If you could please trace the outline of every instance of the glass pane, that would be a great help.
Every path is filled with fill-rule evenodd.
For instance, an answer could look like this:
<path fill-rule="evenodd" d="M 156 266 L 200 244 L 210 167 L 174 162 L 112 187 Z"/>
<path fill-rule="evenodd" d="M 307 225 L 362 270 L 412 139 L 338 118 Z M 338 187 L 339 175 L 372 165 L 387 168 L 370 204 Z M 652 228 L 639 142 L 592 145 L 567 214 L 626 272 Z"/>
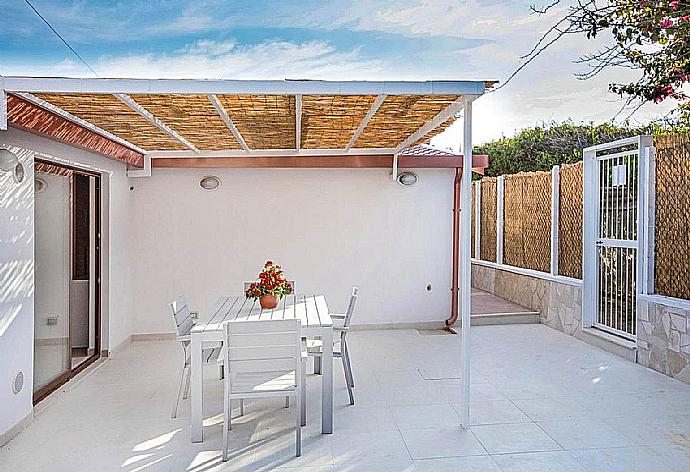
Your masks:
<path fill-rule="evenodd" d="M 34 391 L 39 389 L 70 369 L 69 360 L 69 291 L 70 269 L 70 201 L 71 171 L 51 169 L 51 172 L 36 172 L 35 225 L 35 298 Z"/>

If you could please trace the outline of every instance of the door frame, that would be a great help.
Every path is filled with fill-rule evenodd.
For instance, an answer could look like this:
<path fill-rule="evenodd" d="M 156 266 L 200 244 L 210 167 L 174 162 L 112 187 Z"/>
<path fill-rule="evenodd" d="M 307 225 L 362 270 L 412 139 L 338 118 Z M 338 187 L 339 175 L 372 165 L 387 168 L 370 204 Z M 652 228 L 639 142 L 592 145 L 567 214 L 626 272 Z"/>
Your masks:
<path fill-rule="evenodd" d="M 93 205 L 94 211 L 95 240 L 94 263 L 95 270 L 93 275 L 95 279 L 94 300 L 93 300 L 95 312 L 94 320 L 95 340 L 94 354 L 72 369 L 72 354 L 71 337 L 68 331 L 68 361 L 70 369 L 57 377 L 50 382 L 33 393 L 33 406 L 47 397 L 79 373 L 95 362 L 101 357 L 102 333 L 102 296 L 101 292 L 102 248 L 102 177 L 100 173 L 61 163 L 52 161 L 48 159 L 35 157 L 34 163 L 41 163 L 70 170 L 76 173 L 94 178 L 94 184 L 95 188 Z M 72 232 L 73 222 L 72 217 L 70 217 L 70 248 L 73 243 L 73 236 Z M 69 260 L 69 273 L 72 273 L 72 255 L 70 249 Z M 72 215 L 73 209 L 70 204 L 70 215 Z M 72 191 L 70 188 L 70 196 Z"/>

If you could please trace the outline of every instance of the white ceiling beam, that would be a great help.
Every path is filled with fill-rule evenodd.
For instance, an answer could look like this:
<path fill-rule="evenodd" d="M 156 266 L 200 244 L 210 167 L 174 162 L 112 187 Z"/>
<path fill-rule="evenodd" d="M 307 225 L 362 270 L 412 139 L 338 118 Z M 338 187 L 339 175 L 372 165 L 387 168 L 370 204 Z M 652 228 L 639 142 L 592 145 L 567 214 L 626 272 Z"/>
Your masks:
<path fill-rule="evenodd" d="M 74 115 L 40 98 L 28 93 L 19 93 L 17 95 L 26 100 L 59 116 L 75 123 L 91 131 L 138 152 L 144 154 L 146 151 L 138 146 L 93 124 Z"/>
<path fill-rule="evenodd" d="M 0 89 L 0 131 L 6 131 L 8 126 L 7 114 L 8 112 L 7 99 L 7 95 L 4 89 Z"/>
<path fill-rule="evenodd" d="M 244 157 L 248 156 L 263 157 L 268 157 L 283 156 L 287 157 L 308 156 L 333 156 L 394 154 L 395 149 L 391 148 L 353 148 L 349 150 L 341 149 L 300 149 L 299 151 L 295 149 L 267 149 L 242 151 L 234 149 L 230 150 L 220 150 L 195 152 L 191 151 L 174 151 L 170 150 L 162 151 L 153 151 L 146 153 L 146 156 L 153 158 L 184 158 L 195 157 L 199 158 L 228 157 Z"/>
<path fill-rule="evenodd" d="M 115 94 L 114 95 L 133 110 L 143 117 L 152 124 L 168 135 L 193 151 L 198 152 L 198 149 L 190 142 L 157 118 L 127 94 Z"/>
<path fill-rule="evenodd" d="M 360 123 L 357 129 L 346 147 L 349 150 L 355 144 L 371 119 L 378 110 L 381 105 L 384 101 L 387 95 L 382 94 L 377 97 L 372 106 Z"/>
<path fill-rule="evenodd" d="M 464 106 L 465 98 L 461 97 L 453 102 L 443 110 L 403 141 L 395 148 L 397 153 L 409 147 L 442 124 L 453 115 L 461 110 Z"/>
<path fill-rule="evenodd" d="M 332 81 L 310 80 L 196 80 L 174 79 L 115 79 L 93 78 L 58 78 L 5 76 L 0 78 L 0 89 L 4 89 L 8 92 L 20 92 L 130 94 L 257 94 L 280 95 L 314 94 L 337 95 L 466 95 L 482 95 L 485 91 L 485 81 Z"/>
<path fill-rule="evenodd" d="M 239 143 L 245 152 L 249 152 L 250 150 L 244 139 L 239 131 L 218 99 L 216 95 L 212 94 L 209 94 L 208 97 L 210 101 L 223 121 Z"/>
<path fill-rule="evenodd" d="M 299 153 L 301 146 L 301 135 L 302 113 L 302 95 L 298 94 L 295 97 L 295 148 Z"/>

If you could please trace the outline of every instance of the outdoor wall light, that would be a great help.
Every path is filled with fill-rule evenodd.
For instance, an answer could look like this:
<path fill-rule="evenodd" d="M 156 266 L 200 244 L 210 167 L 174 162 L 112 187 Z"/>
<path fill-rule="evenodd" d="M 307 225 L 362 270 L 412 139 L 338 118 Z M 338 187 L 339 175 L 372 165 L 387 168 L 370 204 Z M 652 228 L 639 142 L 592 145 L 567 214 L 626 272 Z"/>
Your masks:
<path fill-rule="evenodd" d="M 407 187 L 411 186 L 417 183 L 419 177 L 415 173 L 407 171 L 399 174 L 397 178 L 397 182 L 402 186 Z"/>
<path fill-rule="evenodd" d="M 19 161 L 17 155 L 10 151 L 6 149 L 0 149 L 0 171 L 7 172 L 11 172 L 16 183 L 20 183 L 23 181 L 25 174 L 23 165 Z"/>
<path fill-rule="evenodd" d="M 205 190 L 210 191 L 218 189 L 221 185 L 221 181 L 219 177 L 215 176 L 204 176 L 199 182 L 200 187 Z"/>

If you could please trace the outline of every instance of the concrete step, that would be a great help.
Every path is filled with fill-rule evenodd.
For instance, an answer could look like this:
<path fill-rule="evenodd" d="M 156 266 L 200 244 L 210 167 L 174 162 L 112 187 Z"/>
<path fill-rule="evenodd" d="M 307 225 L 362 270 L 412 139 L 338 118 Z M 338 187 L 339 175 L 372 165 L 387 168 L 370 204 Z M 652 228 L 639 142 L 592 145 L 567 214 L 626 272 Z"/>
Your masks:
<path fill-rule="evenodd" d="M 475 314 L 471 315 L 472 326 L 506 325 L 519 324 L 539 324 L 539 312 L 533 311 L 526 311 L 524 312 L 502 313 L 497 313 Z M 462 323 L 458 323 L 458 329 Z"/>

